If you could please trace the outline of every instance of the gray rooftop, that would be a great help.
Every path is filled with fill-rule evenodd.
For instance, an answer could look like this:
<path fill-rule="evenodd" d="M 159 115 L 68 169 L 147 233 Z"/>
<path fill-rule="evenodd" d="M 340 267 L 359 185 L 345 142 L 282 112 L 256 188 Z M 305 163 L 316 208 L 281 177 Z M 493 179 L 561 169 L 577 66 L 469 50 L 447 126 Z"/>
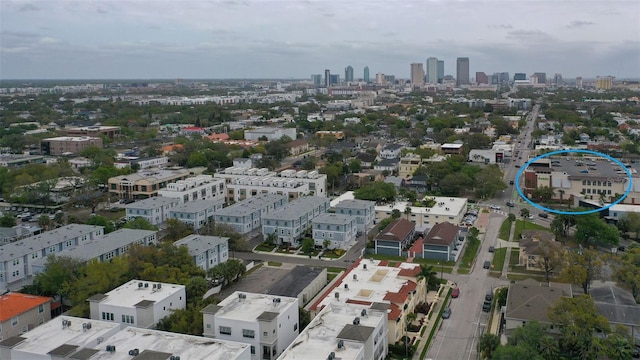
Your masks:
<path fill-rule="evenodd" d="M 210 304 L 208 305 L 200 311 L 201 313 L 214 315 L 215 314 L 221 309 L 224 308 L 215 304 Z"/>
<path fill-rule="evenodd" d="M 350 223 L 357 219 L 355 216 L 343 214 L 329 213 L 324 213 L 319 215 L 312 220 L 312 224 L 326 224 L 341 225 L 345 225 Z"/>
<path fill-rule="evenodd" d="M 96 240 L 56 253 L 56 256 L 68 256 L 79 260 L 86 261 L 93 259 L 101 255 L 133 243 L 146 237 L 156 234 L 156 231 L 135 229 L 120 229 L 97 238 Z M 41 258 L 33 262 L 45 264 L 46 258 Z"/>
<path fill-rule="evenodd" d="M 279 313 L 267 311 L 264 311 L 263 313 L 259 315 L 256 319 L 259 321 L 271 321 L 275 319 L 279 316 Z"/>
<path fill-rule="evenodd" d="M 364 326 L 360 325 L 346 324 L 342 330 L 337 336 L 338 339 L 351 340 L 361 342 L 365 342 L 371 335 L 375 329 L 374 327 Z"/>
<path fill-rule="evenodd" d="M 172 170 L 168 169 L 145 169 L 133 174 L 116 176 L 115 178 L 119 181 L 127 180 L 133 182 L 147 179 L 151 181 L 160 181 L 190 174 L 189 170 L 185 169 Z"/>
<path fill-rule="evenodd" d="M 11 348 L 20 343 L 27 339 L 26 338 L 19 336 L 15 336 L 8 338 L 0 342 L 0 347 L 7 347 Z"/>
<path fill-rule="evenodd" d="M 276 283 L 272 285 L 271 289 L 268 290 L 267 294 L 272 295 L 292 297 L 298 297 L 299 293 L 318 277 L 322 274 L 324 268 L 302 266 L 300 265 L 295 267 Z"/>
<path fill-rule="evenodd" d="M 510 284 L 507 299 L 505 318 L 517 319 L 527 321 L 536 321 L 544 323 L 550 323 L 547 313 L 548 308 L 554 306 L 559 299 L 564 296 L 570 296 L 570 292 L 564 289 L 564 284 L 555 284 L 548 286 L 531 279 L 528 279 L 517 283 Z"/>
<path fill-rule="evenodd" d="M 269 205 L 284 199 L 285 203 L 287 198 L 286 195 L 269 194 L 258 194 L 227 207 L 216 211 L 216 215 L 231 216 L 242 216 L 249 215 L 258 210 L 262 210 Z"/>
<path fill-rule="evenodd" d="M 368 209 L 372 206 L 375 206 L 375 202 L 371 201 L 362 200 L 354 199 L 348 199 L 342 201 L 335 206 L 335 208 L 357 209 Z"/>
<path fill-rule="evenodd" d="M 78 345 L 64 344 L 48 352 L 48 354 L 53 356 L 60 357 L 65 357 L 69 355 L 75 351 L 79 346 Z"/>
<path fill-rule="evenodd" d="M 215 208 L 216 205 L 225 202 L 222 198 L 217 201 L 211 200 L 212 199 L 206 200 L 200 200 L 190 201 L 186 203 L 180 205 L 171 209 L 170 212 L 174 212 L 191 213 L 200 212 L 211 208 Z"/>
<path fill-rule="evenodd" d="M 131 360 L 166 360 L 170 358 L 172 354 L 173 353 L 168 353 L 150 350 L 144 350 L 136 356 Z"/>
<path fill-rule="evenodd" d="M 81 360 L 87 360 L 91 358 L 95 353 L 99 352 L 99 350 L 95 349 L 88 348 L 84 348 L 69 357 L 70 359 Z"/>
<path fill-rule="evenodd" d="M 229 239 L 228 237 L 208 236 L 192 234 L 186 237 L 175 242 L 174 243 L 175 246 L 187 246 L 189 254 L 192 256 L 196 256 L 201 254 L 208 250 L 212 249 L 213 247 L 223 243 L 228 243 Z"/>
<path fill-rule="evenodd" d="M 270 214 L 263 216 L 263 219 L 282 220 L 291 220 L 297 218 L 313 209 L 314 208 L 322 204 L 326 203 L 328 209 L 330 201 L 327 197 L 305 196 L 292 201 L 280 209 Z"/>
<path fill-rule="evenodd" d="M 133 203 L 128 204 L 124 205 L 124 209 L 149 209 L 156 208 L 168 205 L 174 203 L 174 204 L 179 203 L 179 199 L 175 198 L 163 197 L 152 197 L 146 199 L 140 200 Z"/>
<path fill-rule="evenodd" d="M 595 165 L 588 165 L 592 160 L 582 159 L 570 157 L 555 156 L 550 158 L 549 162 L 556 160 L 559 160 L 559 166 L 553 166 L 549 169 L 554 172 L 566 172 L 571 179 L 592 179 L 599 180 L 613 178 L 627 179 L 626 172 L 619 173 L 615 170 L 623 169 L 617 163 L 611 163 L 603 158 L 601 161 L 594 161 Z M 582 162 L 584 165 L 576 165 L 577 160 Z M 588 170 L 588 173 L 580 173 L 584 170 Z M 595 169 L 589 169 L 590 167 Z"/>
<path fill-rule="evenodd" d="M 18 241 L 0 246 L 0 262 L 9 261 L 13 259 L 18 258 L 61 242 L 68 239 L 72 239 L 89 234 L 95 231 L 104 229 L 103 226 L 76 224 L 71 224 L 33 236 L 19 240 Z"/>

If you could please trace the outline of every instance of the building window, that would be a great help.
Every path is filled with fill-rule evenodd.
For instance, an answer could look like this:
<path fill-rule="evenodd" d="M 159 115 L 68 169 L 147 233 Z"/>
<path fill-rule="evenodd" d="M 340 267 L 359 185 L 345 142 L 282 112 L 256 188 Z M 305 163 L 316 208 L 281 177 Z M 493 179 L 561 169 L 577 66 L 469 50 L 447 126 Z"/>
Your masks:
<path fill-rule="evenodd" d="M 211 329 L 211 324 L 206 324 L 206 328 L 209 329 Z"/>
<path fill-rule="evenodd" d="M 18 317 L 15 317 L 11 319 L 11 325 L 14 326 L 18 325 Z"/>
<path fill-rule="evenodd" d="M 266 332 L 263 332 L 263 336 L 266 337 L 268 337 L 268 332 L 264 331 Z"/>
<path fill-rule="evenodd" d="M 255 355 L 256 351 L 255 346 L 251 346 L 250 349 L 252 355 Z"/>
<path fill-rule="evenodd" d="M 255 331 L 253 330 L 243 329 L 243 337 L 246 338 L 255 338 Z"/>
<path fill-rule="evenodd" d="M 231 335 L 231 327 L 223 326 L 219 326 L 219 330 L 220 334 L 229 335 Z"/>
<path fill-rule="evenodd" d="M 38 313 L 43 313 L 44 311 L 44 304 L 43 306 L 42 304 L 38 306 Z"/>
<path fill-rule="evenodd" d="M 295 332 L 298 328 L 298 324 L 296 322 L 294 325 L 294 330 Z"/>

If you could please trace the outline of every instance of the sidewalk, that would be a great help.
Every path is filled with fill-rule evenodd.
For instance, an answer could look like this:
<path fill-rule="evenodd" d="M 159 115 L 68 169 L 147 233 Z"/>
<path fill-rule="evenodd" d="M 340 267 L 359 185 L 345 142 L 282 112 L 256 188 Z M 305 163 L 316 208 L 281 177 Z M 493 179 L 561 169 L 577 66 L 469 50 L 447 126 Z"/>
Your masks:
<path fill-rule="evenodd" d="M 427 340 L 434 326 L 441 321 L 440 316 L 440 310 L 444 304 L 443 303 L 449 290 L 454 284 L 449 281 L 443 286 L 442 294 L 439 298 L 436 291 L 435 296 L 431 297 L 429 293 L 427 295 L 427 302 L 433 301 L 433 306 L 430 310 L 432 314 L 430 320 L 427 316 L 424 324 L 425 330 L 423 336 L 420 337 L 418 346 L 412 358 L 414 360 L 421 360 L 421 354 L 423 350 L 426 345 Z M 436 338 L 436 333 L 434 333 L 434 337 L 431 339 L 432 341 Z"/>
<path fill-rule="evenodd" d="M 518 248 L 518 245 L 519 246 L 517 242 L 508 241 L 507 244 L 506 248 L 507 248 L 504 262 L 503 267 L 500 278 L 505 279 L 507 279 L 507 275 L 509 268 L 511 253 L 511 248 L 513 247 Z M 511 227 L 509 236 L 509 240 L 512 240 L 514 236 L 515 232 L 515 230 L 516 222 L 513 222 Z M 510 246 L 510 244 L 516 245 L 514 246 Z"/>

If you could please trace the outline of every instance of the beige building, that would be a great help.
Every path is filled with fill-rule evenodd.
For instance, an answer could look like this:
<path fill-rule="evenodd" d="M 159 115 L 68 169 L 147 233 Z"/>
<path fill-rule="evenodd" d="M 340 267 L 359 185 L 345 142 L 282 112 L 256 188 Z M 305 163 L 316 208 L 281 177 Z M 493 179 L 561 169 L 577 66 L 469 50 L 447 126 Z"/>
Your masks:
<path fill-rule="evenodd" d="M 114 194 L 120 199 L 142 199 L 157 196 L 159 190 L 167 188 L 168 184 L 183 180 L 189 177 L 190 173 L 187 169 L 170 170 L 164 169 L 148 169 L 132 174 L 113 177 L 108 180 L 109 193 Z"/>
<path fill-rule="evenodd" d="M 65 136 L 63 137 L 59 137 L 43 139 L 40 144 L 41 153 L 44 155 L 77 155 L 83 150 L 89 147 L 94 147 L 103 148 L 103 142 L 101 138 L 97 137 L 90 137 L 86 136 L 78 137 Z"/>
<path fill-rule="evenodd" d="M 9 338 L 20 335 L 51 319 L 51 306 L 52 298 L 31 295 L 19 293 L 10 293 L 0 296 L 0 341 Z"/>
<path fill-rule="evenodd" d="M 552 246 L 555 241 L 555 237 L 551 232 L 542 230 L 523 230 L 521 236 L 519 243 L 519 266 L 525 266 L 526 270 L 544 271 L 544 260 L 540 257 L 544 255 L 544 247 L 548 246 Z"/>
<path fill-rule="evenodd" d="M 428 163 L 433 162 L 440 162 L 446 160 L 447 156 L 444 156 L 436 154 L 430 158 L 422 158 L 418 155 L 414 153 L 407 153 L 405 156 L 400 158 L 399 167 L 399 177 L 404 178 L 410 177 L 420 166 L 424 166 Z"/>
<path fill-rule="evenodd" d="M 610 76 L 597 76 L 596 79 L 595 85 L 596 89 L 607 90 L 612 89 L 614 77 Z"/>
<path fill-rule="evenodd" d="M 66 131 L 67 135 L 72 136 L 86 136 L 99 137 L 104 136 L 108 138 L 112 139 L 120 133 L 120 128 L 116 126 L 87 126 L 83 127 L 79 127 L 67 128 Z"/>

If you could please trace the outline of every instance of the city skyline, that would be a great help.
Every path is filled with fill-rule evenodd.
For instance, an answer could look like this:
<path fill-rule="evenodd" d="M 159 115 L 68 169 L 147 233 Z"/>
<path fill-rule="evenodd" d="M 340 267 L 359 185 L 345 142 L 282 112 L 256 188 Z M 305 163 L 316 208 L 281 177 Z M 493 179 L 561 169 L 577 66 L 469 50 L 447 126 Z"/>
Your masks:
<path fill-rule="evenodd" d="M 369 67 L 371 74 L 382 73 L 409 79 L 411 63 L 426 63 L 426 58 L 435 57 L 444 62 L 446 75 L 455 75 L 456 59 L 463 56 L 470 59 L 469 73 L 524 72 L 529 76 L 535 72 L 560 73 L 565 79 L 611 75 L 617 78 L 640 78 L 640 25 L 637 21 L 640 5 L 637 1 L 529 2 L 479 1 L 455 2 L 435 1 L 364 2 L 308 1 L 214 1 L 154 2 L 143 0 L 131 2 L 5 1 L 0 3 L 0 79 L 64 79 L 259 78 L 292 78 L 303 79 L 327 69 L 338 75 L 349 65 L 354 69 L 355 79 L 361 78 L 365 66 Z M 379 14 L 398 19 L 403 21 L 382 21 Z"/>

